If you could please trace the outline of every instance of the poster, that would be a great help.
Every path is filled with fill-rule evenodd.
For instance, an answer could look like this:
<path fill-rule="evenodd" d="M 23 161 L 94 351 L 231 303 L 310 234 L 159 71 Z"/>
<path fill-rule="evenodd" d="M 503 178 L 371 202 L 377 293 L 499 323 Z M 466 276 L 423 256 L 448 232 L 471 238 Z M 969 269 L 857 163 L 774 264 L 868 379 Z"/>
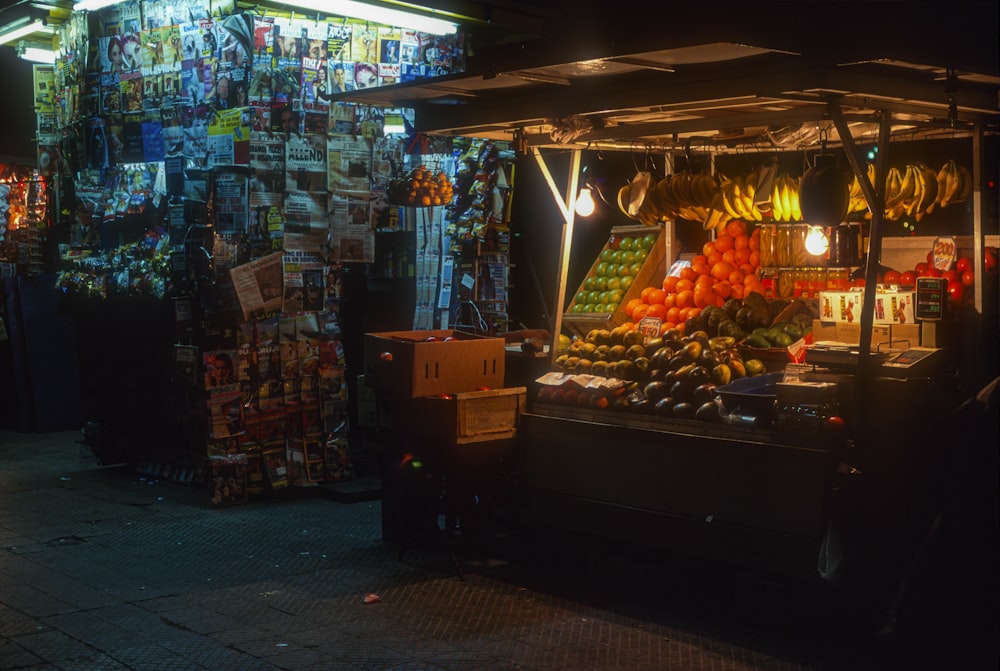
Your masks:
<path fill-rule="evenodd" d="M 317 311 L 323 309 L 325 288 L 324 283 L 326 268 L 325 261 L 319 253 L 306 251 L 290 251 L 284 254 L 283 264 L 284 299 L 282 308 L 284 312 Z"/>
<path fill-rule="evenodd" d="M 226 169 L 219 169 L 215 171 L 214 191 L 214 209 L 216 230 L 220 233 L 228 233 L 245 234 L 247 231 L 249 216 L 248 177 L 246 170 Z"/>
<path fill-rule="evenodd" d="M 236 108 L 234 109 L 216 110 L 209 116 L 209 123 L 207 131 L 209 166 L 226 165 L 249 165 L 249 108 Z"/>
<path fill-rule="evenodd" d="M 260 133 L 252 133 L 250 143 L 250 166 L 251 170 L 250 189 L 250 202 L 253 207 L 276 205 L 280 205 L 285 187 L 285 143 L 276 136 Z"/>
<path fill-rule="evenodd" d="M 327 188 L 327 157 L 326 153 L 327 145 L 325 136 L 314 134 L 308 135 L 294 135 L 289 137 L 285 144 L 285 151 L 286 191 L 296 191 L 325 193 Z"/>
<path fill-rule="evenodd" d="M 332 263 L 351 262 L 374 262 L 374 232 L 369 223 L 369 214 L 368 193 L 355 195 L 347 195 L 331 194 L 329 222 L 330 226 L 327 245 L 328 261 Z"/>
<path fill-rule="evenodd" d="M 280 251 L 261 258 L 232 268 L 230 274 L 244 318 L 249 319 L 254 313 L 280 310 L 283 297 L 282 283 L 283 269 L 282 265 L 283 255 Z"/>

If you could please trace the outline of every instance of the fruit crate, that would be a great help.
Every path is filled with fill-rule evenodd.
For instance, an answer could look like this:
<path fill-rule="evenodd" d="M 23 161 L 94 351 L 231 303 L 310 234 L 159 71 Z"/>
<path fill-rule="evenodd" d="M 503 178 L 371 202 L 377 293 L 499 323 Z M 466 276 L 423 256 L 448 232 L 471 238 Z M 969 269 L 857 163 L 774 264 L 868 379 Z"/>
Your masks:
<path fill-rule="evenodd" d="M 378 395 L 377 400 L 379 427 L 432 437 L 444 444 L 458 445 L 511 438 L 515 436 L 520 415 L 526 410 L 527 387 L 511 387 L 427 397 L 410 398 L 394 395 Z"/>
<path fill-rule="evenodd" d="M 562 318 L 563 328 L 574 334 L 583 336 L 593 329 L 609 329 L 620 325 L 629 319 L 624 309 L 628 301 L 639 296 L 645 287 L 662 282 L 667 270 L 666 247 L 664 240 L 664 227 L 637 225 L 614 227 L 608 239 L 577 289 Z M 615 291 L 611 289 L 587 288 L 590 280 L 597 281 L 598 277 L 610 277 L 601 271 L 606 268 L 608 253 L 614 250 L 612 240 L 641 239 L 648 235 L 656 238 L 647 250 L 648 254 L 636 272 L 626 275 L 632 279 L 622 293 L 614 312 L 580 312 L 577 307 L 584 305 L 582 292 Z M 616 274 L 617 279 L 622 279 L 623 274 Z"/>

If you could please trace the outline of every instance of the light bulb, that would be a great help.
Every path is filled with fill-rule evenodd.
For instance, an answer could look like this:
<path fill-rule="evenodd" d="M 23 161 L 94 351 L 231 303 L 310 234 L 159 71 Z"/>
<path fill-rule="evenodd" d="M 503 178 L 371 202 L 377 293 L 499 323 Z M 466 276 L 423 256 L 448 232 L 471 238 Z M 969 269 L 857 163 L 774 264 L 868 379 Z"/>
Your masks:
<path fill-rule="evenodd" d="M 819 226 L 809 226 L 805 242 L 805 248 L 811 255 L 818 256 L 825 254 L 829 248 L 829 240 L 823 227 Z"/>
<path fill-rule="evenodd" d="M 584 217 L 590 216 L 595 211 L 595 203 L 592 196 L 591 189 L 588 187 L 582 187 L 576 201 L 575 207 L 575 211 L 577 215 Z"/>

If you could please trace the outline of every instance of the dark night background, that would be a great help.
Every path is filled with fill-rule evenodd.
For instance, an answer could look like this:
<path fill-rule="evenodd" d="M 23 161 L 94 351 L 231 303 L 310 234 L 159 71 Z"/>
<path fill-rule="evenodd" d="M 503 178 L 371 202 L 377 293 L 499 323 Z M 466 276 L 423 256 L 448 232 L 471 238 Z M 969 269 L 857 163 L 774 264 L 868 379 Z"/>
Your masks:
<path fill-rule="evenodd" d="M 0 106 L 0 161 L 34 165 L 36 160 L 36 149 L 34 140 L 36 128 L 32 99 L 32 64 L 17 57 L 13 47 L 9 45 L 2 45 L 0 49 L 0 79 L 5 100 Z M 4 7 L 14 3 L 0 3 Z"/>

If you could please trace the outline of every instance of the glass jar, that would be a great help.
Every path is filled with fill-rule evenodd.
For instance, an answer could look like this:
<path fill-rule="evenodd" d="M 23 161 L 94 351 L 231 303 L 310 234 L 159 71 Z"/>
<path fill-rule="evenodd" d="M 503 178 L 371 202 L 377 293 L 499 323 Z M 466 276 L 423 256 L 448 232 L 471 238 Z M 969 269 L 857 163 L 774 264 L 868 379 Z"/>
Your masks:
<path fill-rule="evenodd" d="M 774 249 L 777 226 L 776 224 L 762 224 L 758 226 L 760 230 L 758 240 L 759 246 L 758 250 L 759 256 L 759 265 L 766 268 L 777 265 L 774 261 Z"/>
<path fill-rule="evenodd" d="M 825 265 L 825 259 L 823 254 L 815 255 L 810 253 L 806 246 L 806 240 L 808 236 L 810 227 L 808 224 L 794 224 L 790 234 L 791 254 L 791 266 L 800 268 L 820 266 Z"/>
<path fill-rule="evenodd" d="M 775 242 L 773 248 L 773 265 L 779 267 L 792 267 L 792 225 L 776 225 Z"/>

